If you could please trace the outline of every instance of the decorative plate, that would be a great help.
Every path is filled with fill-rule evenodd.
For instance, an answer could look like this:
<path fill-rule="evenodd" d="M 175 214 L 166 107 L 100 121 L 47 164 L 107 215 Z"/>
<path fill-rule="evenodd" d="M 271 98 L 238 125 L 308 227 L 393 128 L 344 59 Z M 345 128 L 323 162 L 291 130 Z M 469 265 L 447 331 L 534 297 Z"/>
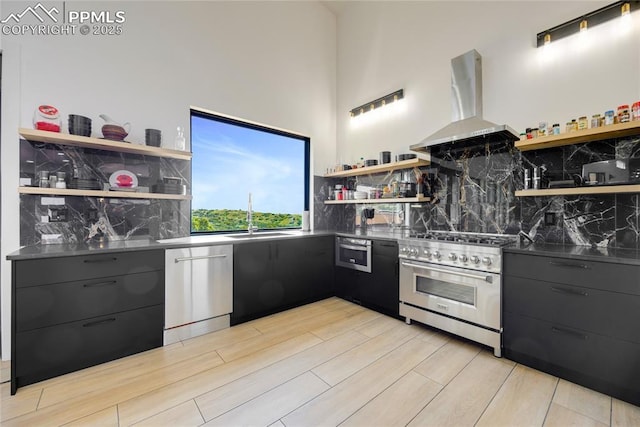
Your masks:
<path fill-rule="evenodd" d="M 125 188 L 133 188 L 138 186 L 138 180 L 136 175 L 129 171 L 125 170 L 118 170 L 111 174 L 109 179 L 109 183 L 111 187 Z"/>

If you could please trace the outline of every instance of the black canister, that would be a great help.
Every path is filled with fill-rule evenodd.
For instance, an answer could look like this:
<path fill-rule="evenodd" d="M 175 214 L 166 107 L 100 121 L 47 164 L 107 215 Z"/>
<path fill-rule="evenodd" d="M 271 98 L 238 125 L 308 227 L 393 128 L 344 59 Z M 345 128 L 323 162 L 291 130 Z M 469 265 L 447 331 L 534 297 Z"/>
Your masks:
<path fill-rule="evenodd" d="M 380 164 L 384 164 L 391 163 L 391 152 L 389 151 L 383 151 L 381 152 L 380 153 Z"/>

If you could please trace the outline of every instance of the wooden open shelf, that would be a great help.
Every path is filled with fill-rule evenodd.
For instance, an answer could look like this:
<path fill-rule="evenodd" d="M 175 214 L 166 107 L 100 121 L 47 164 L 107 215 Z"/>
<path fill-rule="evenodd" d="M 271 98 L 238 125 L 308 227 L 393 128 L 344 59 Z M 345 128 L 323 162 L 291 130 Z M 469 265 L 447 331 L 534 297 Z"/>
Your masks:
<path fill-rule="evenodd" d="M 570 188 L 564 188 L 519 190 L 515 192 L 515 197 L 540 196 L 569 195 L 594 194 L 632 193 L 640 192 L 640 185 L 635 184 L 633 185 L 619 185 L 597 186 L 590 186 Z"/>
<path fill-rule="evenodd" d="M 112 198 L 150 199 L 177 200 L 191 200 L 192 196 L 190 195 L 181 195 L 158 193 L 151 193 L 116 191 L 90 190 L 68 189 L 47 188 L 33 187 L 19 187 L 19 193 L 22 194 L 51 196 L 78 196 Z"/>
<path fill-rule="evenodd" d="M 640 121 L 633 121 L 631 122 L 623 123 L 594 128 L 557 135 L 553 135 L 517 141 L 515 147 L 522 151 L 538 150 L 594 141 L 628 136 L 640 134 Z"/>
<path fill-rule="evenodd" d="M 189 160 L 193 157 L 191 152 L 161 148 L 103 139 L 51 132 L 24 128 L 20 128 L 19 133 L 23 138 L 29 141 L 51 144 L 72 146 L 77 147 L 119 152 L 177 159 L 180 160 Z"/>
<path fill-rule="evenodd" d="M 391 198 L 371 199 L 349 200 L 327 200 L 324 202 L 326 205 L 357 204 L 369 204 L 376 203 L 374 204 L 389 203 L 416 203 L 429 202 L 431 199 L 428 197 L 420 196 L 415 197 L 407 198 Z"/>
<path fill-rule="evenodd" d="M 387 172 L 402 169 L 408 169 L 416 167 L 426 166 L 430 165 L 430 161 L 422 158 L 416 158 L 407 160 L 372 166 L 325 174 L 324 177 L 329 178 L 347 177 L 364 175 Z"/>

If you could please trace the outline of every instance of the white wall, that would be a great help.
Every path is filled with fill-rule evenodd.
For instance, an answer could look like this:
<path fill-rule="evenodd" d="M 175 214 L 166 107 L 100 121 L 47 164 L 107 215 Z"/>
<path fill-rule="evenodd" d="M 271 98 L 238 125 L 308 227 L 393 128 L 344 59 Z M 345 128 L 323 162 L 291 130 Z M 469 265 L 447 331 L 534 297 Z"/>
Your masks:
<path fill-rule="evenodd" d="M 537 127 L 538 121 L 559 122 L 563 127 L 571 118 L 598 113 L 640 100 L 640 11 L 633 14 L 633 27 L 630 33 L 620 36 L 610 34 L 615 25 L 609 23 L 590 29 L 591 44 L 584 48 L 574 38 L 561 40 L 550 46 L 556 50 L 555 58 L 542 57 L 542 49 L 534 48 L 537 33 L 604 6 L 611 1 L 568 1 L 564 2 L 532 1 L 466 2 L 448 1 L 394 2 L 353 2 L 344 8 L 338 19 L 338 51 L 337 158 L 349 163 L 361 157 L 378 159 L 378 151 L 389 149 L 395 153 L 408 152 L 408 148 L 451 121 L 450 96 L 450 59 L 474 48 L 483 56 L 484 118 L 500 124 L 506 123 L 521 133 L 527 127 Z M 401 113 L 355 128 L 348 114 L 348 110 L 400 88 L 405 88 L 406 104 Z"/>
<path fill-rule="evenodd" d="M 67 6 L 89 10 L 125 10 L 126 20 L 122 36 L 2 36 L 0 46 L 3 50 L 1 147 L 2 199 L 1 258 L 19 248 L 18 145 L 17 127 L 31 127 L 33 111 L 38 104 L 49 103 L 59 108 L 65 122 L 67 114 L 80 114 L 93 118 L 94 136 L 98 136 L 102 122 L 97 116 L 104 112 L 118 121 L 129 121 L 133 125 L 130 140 L 144 141 L 144 128 L 161 128 L 165 139 L 174 140 L 176 125 L 188 126 L 191 105 L 290 130 L 309 136 L 312 142 L 312 160 L 314 164 L 324 164 L 335 157 L 336 35 L 336 17 L 319 3 L 313 2 L 67 2 Z M 8 360 L 10 352 L 10 263 L 0 260 L 2 283 L 2 357 Z M 13 10 L 10 2 L 3 2 L 2 16 Z"/>

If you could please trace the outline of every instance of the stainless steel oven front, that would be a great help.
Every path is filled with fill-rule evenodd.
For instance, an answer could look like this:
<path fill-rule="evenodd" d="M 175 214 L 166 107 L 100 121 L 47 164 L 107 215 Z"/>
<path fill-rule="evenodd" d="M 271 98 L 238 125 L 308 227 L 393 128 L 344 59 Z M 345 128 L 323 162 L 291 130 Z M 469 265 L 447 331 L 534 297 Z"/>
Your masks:
<path fill-rule="evenodd" d="M 371 266 L 372 262 L 371 253 L 371 240 L 337 236 L 335 242 L 335 265 L 341 267 L 353 269 L 369 273 L 371 273 Z"/>
<path fill-rule="evenodd" d="M 479 325 L 497 330 L 501 327 L 500 315 L 501 291 L 500 274 L 468 270 L 463 268 L 436 266 L 423 262 L 411 260 L 402 260 L 400 272 L 400 299 L 404 302 L 429 310 Z"/>

